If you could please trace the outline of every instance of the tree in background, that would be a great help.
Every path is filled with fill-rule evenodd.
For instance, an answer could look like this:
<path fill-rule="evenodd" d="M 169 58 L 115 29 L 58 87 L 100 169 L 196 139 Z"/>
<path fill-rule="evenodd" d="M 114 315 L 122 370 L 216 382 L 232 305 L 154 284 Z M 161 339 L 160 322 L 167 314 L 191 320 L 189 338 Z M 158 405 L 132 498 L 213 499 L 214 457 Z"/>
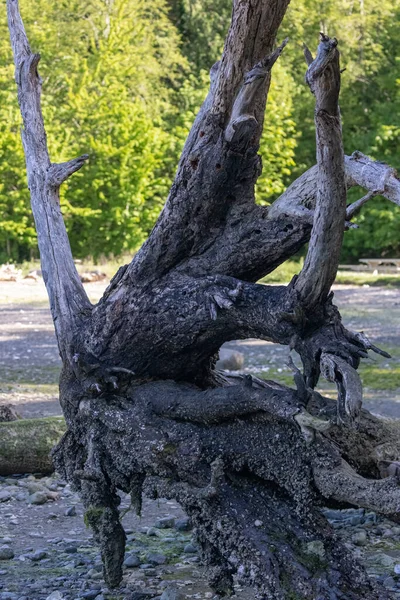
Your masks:
<path fill-rule="evenodd" d="M 75 257 L 118 254 L 135 249 L 141 243 L 153 224 L 168 189 L 177 154 L 181 146 L 180 131 L 164 125 L 170 119 L 176 119 L 177 108 L 174 98 L 180 75 L 186 64 L 179 50 L 179 39 L 162 0 L 100 0 L 53 3 L 48 0 L 39 0 L 34 4 L 26 2 L 27 23 L 34 45 L 41 48 L 43 59 L 42 78 L 47 91 L 43 109 L 47 121 L 49 146 L 59 162 L 84 146 L 90 155 L 87 172 L 68 184 L 63 191 L 61 202 Z M 22 146 L 15 133 L 19 129 L 20 119 L 10 83 L 10 55 L 5 18 L 2 13 L 1 21 L 0 120 L 1 139 L 0 190 L 0 259 L 22 260 L 29 257 L 29 250 L 35 248 L 36 242 L 29 209 Z M 117 232 L 122 223 L 126 232 L 122 238 Z"/>
<path fill-rule="evenodd" d="M 176 161 L 194 116 L 207 92 L 209 70 L 221 55 L 224 37 L 231 14 L 230 0 L 90 0 L 69 0 L 55 4 L 47 0 L 38 0 L 34 5 L 26 1 L 26 19 L 33 45 L 40 47 L 43 55 L 42 71 L 47 93 L 44 106 L 50 147 L 60 160 L 83 145 L 91 156 L 87 171 L 66 186 L 61 199 L 75 257 L 113 255 L 135 251 L 151 229 L 173 177 Z M 283 34 L 290 36 L 291 44 L 276 70 L 269 99 L 270 118 L 264 129 L 260 147 L 264 168 L 257 185 L 257 202 L 269 205 L 295 177 L 314 162 L 314 129 L 311 100 L 304 89 L 299 49 L 303 42 L 310 43 L 317 28 L 342 39 L 343 64 L 347 69 L 343 76 L 341 101 L 345 148 L 362 147 L 368 155 L 398 167 L 400 112 L 397 41 L 400 37 L 400 0 L 341 0 L 335 2 L 299 0 L 290 5 L 282 27 Z M 22 147 L 15 134 L 20 122 L 10 82 L 10 56 L 4 15 L 0 15 L 0 72 L 0 260 L 22 260 L 36 253 L 36 238 L 28 205 Z M 361 228 L 345 235 L 343 259 L 351 260 L 362 254 L 398 254 L 400 250 L 396 234 L 400 219 L 392 207 L 382 200 L 364 210 L 358 219 Z M 122 223 L 126 231 L 124 238 L 114 233 Z M 350 201 L 356 198 L 355 191 L 350 193 Z"/>

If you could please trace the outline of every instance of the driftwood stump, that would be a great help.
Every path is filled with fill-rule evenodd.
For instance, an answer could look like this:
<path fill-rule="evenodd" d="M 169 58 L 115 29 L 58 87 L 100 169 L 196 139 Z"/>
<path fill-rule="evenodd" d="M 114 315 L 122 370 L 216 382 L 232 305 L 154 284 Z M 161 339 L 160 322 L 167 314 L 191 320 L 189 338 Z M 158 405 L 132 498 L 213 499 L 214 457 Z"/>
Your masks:
<path fill-rule="evenodd" d="M 63 367 L 60 383 L 60 396 L 68 430 L 54 452 L 56 467 L 80 492 L 103 557 L 105 581 L 112 587 L 120 583 L 126 538 L 118 515 L 118 489 L 131 493 L 133 504 L 140 513 L 142 493 L 176 499 L 192 518 L 204 561 L 209 565 L 211 585 L 221 595 L 231 593 L 234 577 L 253 586 L 258 599 L 381 600 L 390 596 L 373 582 L 339 541 L 319 509 L 322 505 L 367 507 L 398 520 L 400 515 L 400 490 L 398 478 L 399 436 L 391 425 L 377 420 L 362 409 L 362 390 L 357 367 L 370 350 L 381 352 L 363 335 L 345 329 L 330 292 L 336 273 L 343 234 L 354 212 L 377 193 L 400 205 L 400 184 L 393 170 L 358 153 L 344 157 L 339 106 L 340 71 L 337 41 L 322 34 L 315 59 L 306 48 L 307 82 L 315 98 L 317 165 L 293 183 L 269 209 L 255 205 L 254 186 L 263 166 L 257 152 L 263 125 L 271 71 L 287 41 L 274 49 L 276 35 L 289 0 L 234 0 L 232 19 L 221 61 L 212 67 L 210 90 L 186 142 L 169 197 L 151 235 L 129 265 L 120 268 L 99 303 L 92 307 L 76 272 L 59 205 L 59 186 L 86 162 L 86 155 L 61 165 L 50 162 L 40 105 L 39 56 L 31 51 L 19 13 L 17 0 L 7 0 L 11 41 L 13 47 L 32 209 L 37 227 L 43 275 L 48 291 Z M 233 380 L 214 370 L 219 348 L 226 340 L 255 337 L 287 345 L 301 356 L 303 372 L 294 368 L 294 388 L 245 377 Z M 304 269 L 288 286 L 265 286 L 255 283 L 310 241 Z M 325 399 L 313 390 L 321 375 L 337 383 L 337 402 Z M 346 188 L 357 183 L 367 189 L 367 197 L 346 208 Z"/>

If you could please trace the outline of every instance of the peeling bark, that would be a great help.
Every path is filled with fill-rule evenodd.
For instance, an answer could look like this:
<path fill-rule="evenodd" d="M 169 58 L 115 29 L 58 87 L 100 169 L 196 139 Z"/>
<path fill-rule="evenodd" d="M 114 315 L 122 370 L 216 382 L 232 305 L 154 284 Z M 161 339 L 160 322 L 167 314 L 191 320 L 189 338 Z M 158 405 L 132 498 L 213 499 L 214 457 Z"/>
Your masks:
<path fill-rule="evenodd" d="M 234 1 L 231 26 L 221 61 L 211 69 L 211 88 L 188 137 L 170 194 L 150 237 L 129 265 L 120 268 L 97 306 L 90 306 L 77 276 L 58 204 L 58 187 L 84 163 L 86 155 L 59 166 L 50 163 L 40 106 L 40 80 L 37 72 L 38 56 L 31 52 L 19 13 L 17 0 L 7 0 L 10 32 L 15 61 L 29 182 L 44 271 L 63 364 L 60 385 L 60 398 L 68 429 L 52 455 L 58 471 L 79 490 L 86 509 L 86 518 L 100 546 L 107 584 L 117 586 L 121 580 L 125 541 L 118 510 L 120 489 L 131 494 L 133 504 L 140 513 L 142 494 L 176 498 L 191 517 L 213 588 L 221 595 L 231 593 L 233 576 L 253 586 L 258 599 L 385 600 L 389 594 L 375 584 L 342 545 L 319 510 L 321 506 L 340 502 L 369 507 L 398 520 L 400 513 L 400 488 L 398 484 L 399 436 L 393 428 L 361 410 L 362 390 L 356 367 L 369 350 L 381 352 L 364 336 L 345 329 L 329 290 L 335 275 L 346 216 L 345 187 L 357 183 L 396 202 L 399 184 L 393 171 L 362 156 L 343 157 L 338 100 L 340 77 L 336 41 L 323 36 L 315 61 L 307 50 L 308 81 L 316 97 L 317 166 L 302 176 L 268 209 L 255 206 L 254 186 L 262 169 L 258 149 L 272 68 L 287 41 L 274 51 L 276 34 L 289 2 L 273 0 Z M 281 343 L 298 352 L 304 365 L 301 372 L 293 365 L 295 388 L 245 377 L 229 377 L 214 370 L 219 347 L 227 340 L 254 337 Z M 312 236 L 305 268 L 288 286 L 264 286 L 254 283 L 300 249 Z M 324 399 L 313 390 L 321 374 L 338 385 L 338 401 Z M 364 200 L 346 211 L 349 220 Z M 370 176 L 372 171 L 382 173 L 381 183 Z"/>

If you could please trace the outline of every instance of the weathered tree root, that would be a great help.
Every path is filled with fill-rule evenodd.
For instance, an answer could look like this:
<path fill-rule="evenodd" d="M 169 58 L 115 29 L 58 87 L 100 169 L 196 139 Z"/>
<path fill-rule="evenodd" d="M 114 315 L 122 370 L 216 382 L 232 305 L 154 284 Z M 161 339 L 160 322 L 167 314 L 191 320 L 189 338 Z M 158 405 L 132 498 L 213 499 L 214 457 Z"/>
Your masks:
<path fill-rule="evenodd" d="M 328 422 L 326 415 L 332 412 L 335 403 L 313 393 L 305 410 L 303 401 L 293 389 L 254 385 L 248 378 L 243 384 L 203 392 L 192 385 L 169 382 L 151 383 L 131 388 L 127 398 L 112 396 L 88 401 L 74 429 L 68 431 L 54 453 L 56 468 L 79 489 L 86 507 L 86 520 L 93 528 L 103 556 L 105 578 L 109 586 L 118 586 L 122 576 L 125 537 L 118 519 L 117 488 L 141 497 L 142 485 L 146 496 L 175 498 L 192 518 L 204 561 L 211 567 L 210 581 L 218 594 L 230 593 L 234 576 L 258 590 L 258 598 L 280 600 L 292 598 L 330 600 L 334 598 L 381 600 L 391 597 L 372 582 L 339 541 L 317 507 L 338 502 L 369 508 L 396 519 L 400 519 L 400 487 L 396 478 L 371 480 L 363 477 L 367 473 L 378 476 L 382 444 L 389 444 L 392 451 L 384 453 L 386 460 L 396 460 L 400 456 L 399 439 L 384 423 L 362 410 L 356 437 L 364 443 L 363 463 L 358 471 L 349 448 L 340 446 L 354 430 Z M 307 416 L 307 427 L 314 432 L 311 440 L 297 422 L 300 414 Z"/>

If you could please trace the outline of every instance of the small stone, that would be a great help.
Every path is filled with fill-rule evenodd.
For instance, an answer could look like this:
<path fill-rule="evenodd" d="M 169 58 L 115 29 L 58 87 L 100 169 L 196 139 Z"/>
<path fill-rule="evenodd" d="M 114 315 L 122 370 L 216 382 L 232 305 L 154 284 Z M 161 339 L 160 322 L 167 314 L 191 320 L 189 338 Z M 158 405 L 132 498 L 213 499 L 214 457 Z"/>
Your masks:
<path fill-rule="evenodd" d="M 158 533 L 156 529 L 151 527 L 147 529 L 146 534 L 149 536 L 158 536 Z"/>
<path fill-rule="evenodd" d="M 386 529 L 385 531 L 384 529 L 383 536 L 385 538 L 389 538 L 393 537 L 393 533 L 391 529 Z"/>
<path fill-rule="evenodd" d="M 394 536 L 396 536 L 400 535 L 400 527 L 393 527 L 392 530 Z"/>
<path fill-rule="evenodd" d="M 394 564 L 394 572 L 396 575 L 400 575 L 400 564 L 396 564 L 395 566 Z"/>
<path fill-rule="evenodd" d="M 153 565 L 161 565 L 166 563 L 167 559 L 167 557 L 163 554 L 151 553 L 147 555 L 147 561 Z"/>
<path fill-rule="evenodd" d="M 358 546 L 365 546 L 367 543 L 367 535 L 365 531 L 361 530 L 359 531 L 353 535 L 351 539 L 354 544 Z"/>
<path fill-rule="evenodd" d="M 28 482 L 26 486 L 30 494 L 33 494 L 37 492 L 41 492 L 45 493 L 45 492 L 42 485 L 35 482 Z"/>
<path fill-rule="evenodd" d="M 90 590 L 81 594 L 81 598 L 87 600 L 95 600 L 100 595 L 101 591 L 102 590 L 96 589 L 98 590 Z"/>
<path fill-rule="evenodd" d="M 70 545 L 72 546 L 67 546 L 64 548 L 64 552 L 68 554 L 75 554 L 79 551 L 78 550 L 77 546 L 76 546 Z"/>
<path fill-rule="evenodd" d="M 194 544 L 190 543 L 189 543 L 185 545 L 183 550 L 185 554 L 186 553 L 197 553 L 198 549 L 197 548 Z"/>
<path fill-rule="evenodd" d="M 380 554 L 376 556 L 376 562 L 382 566 L 385 567 L 393 567 L 393 565 L 395 561 L 391 556 L 384 554 Z"/>
<path fill-rule="evenodd" d="M 168 589 L 164 590 L 161 596 L 160 600 L 184 600 L 184 596 L 181 592 L 174 588 L 166 588 Z"/>
<path fill-rule="evenodd" d="M 29 496 L 28 501 L 30 504 L 37 505 L 42 505 L 46 503 L 48 499 L 47 493 L 41 491 L 37 491 Z"/>
<path fill-rule="evenodd" d="M 190 519 L 188 518 L 184 518 L 175 521 L 175 528 L 179 531 L 189 531 L 192 529 L 192 525 Z"/>
<path fill-rule="evenodd" d="M 387 588 L 391 589 L 395 587 L 396 585 L 396 583 L 393 577 L 390 576 L 390 577 L 385 578 L 384 582 L 383 580 L 383 585 Z"/>
<path fill-rule="evenodd" d="M 256 520 L 254 523 L 254 526 L 257 527 L 261 527 L 263 524 L 264 523 L 260 520 Z"/>
<path fill-rule="evenodd" d="M 12 497 L 10 493 L 6 490 L 2 490 L 1 492 L 0 490 L 0 503 L 6 502 L 10 500 Z"/>
<path fill-rule="evenodd" d="M 76 516 L 76 507 L 74 506 L 68 507 L 65 511 L 64 515 L 68 517 Z"/>
<path fill-rule="evenodd" d="M 136 591 L 132 593 L 129 597 L 129 600 L 145 600 L 154 599 L 155 594 L 154 592 L 142 590 L 143 591 Z"/>
<path fill-rule="evenodd" d="M 158 519 L 155 523 L 155 527 L 159 529 L 164 529 L 173 528 L 175 525 L 175 518 L 173 517 L 165 517 Z"/>
<path fill-rule="evenodd" d="M 0 546 L 0 560 L 9 560 L 13 559 L 15 555 L 14 552 L 9 546 L 3 545 L 4 546 Z"/>
<path fill-rule="evenodd" d="M 239 370 L 243 369 L 244 363 L 244 355 L 240 352 L 226 348 L 224 348 L 219 350 L 219 360 L 218 360 L 215 368 L 225 370 Z"/>
<path fill-rule="evenodd" d="M 36 562 L 40 561 L 48 557 L 48 553 L 46 551 L 42 550 L 38 550 L 33 553 L 25 555 L 31 560 L 31 561 Z"/>
<path fill-rule="evenodd" d="M 64 596 L 58 591 L 54 591 L 45 599 L 48 600 L 64 600 Z"/>
<path fill-rule="evenodd" d="M 135 568 L 140 566 L 141 562 L 138 556 L 132 554 L 130 555 L 129 555 L 125 558 L 124 563 L 125 567 L 130 568 Z"/>

